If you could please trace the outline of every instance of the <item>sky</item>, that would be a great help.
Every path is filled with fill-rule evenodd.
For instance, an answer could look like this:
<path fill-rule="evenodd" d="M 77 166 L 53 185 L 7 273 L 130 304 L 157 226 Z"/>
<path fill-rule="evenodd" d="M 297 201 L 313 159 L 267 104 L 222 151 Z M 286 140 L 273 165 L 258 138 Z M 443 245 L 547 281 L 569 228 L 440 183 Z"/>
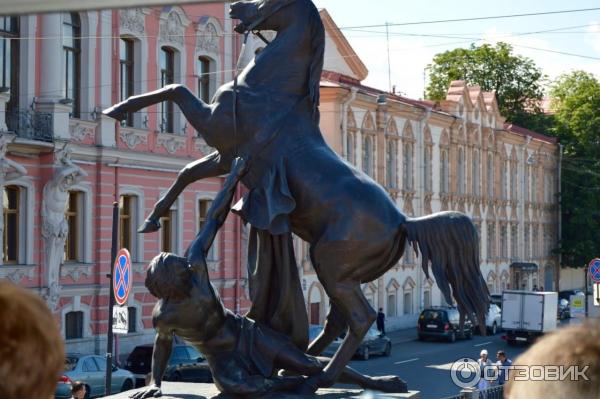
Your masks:
<path fill-rule="evenodd" d="M 600 79 L 600 0 L 548 0 L 542 1 L 520 0 L 487 1 L 461 0 L 447 1 L 435 0 L 406 1 L 398 0 L 313 0 L 317 8 L 326 8 L 370 73 L 363 84 L 388 91 L 391 85 L 396 87 L 396 91 L 415 99 L 422 99 L 427 77 L 424 70 L 436 54 L 460 47 L 468 48 L 472 42 L 478 45 L 502 41 L 512 44 L 515 53 L 532 59 L 551 80 L 564 73 L 580 69 L 593 73 Z M 546 15 L 455 22 L 427 23 L 422 22 L 445 20 L 584 9 L 597 8 L 597 10 Z M 391 24 L 416 23 L 397 27 Z M 386 36 L 386 22 L 390 25 Z M 389 75 L 388 70 L 388 45 L 389 49 Z"/>

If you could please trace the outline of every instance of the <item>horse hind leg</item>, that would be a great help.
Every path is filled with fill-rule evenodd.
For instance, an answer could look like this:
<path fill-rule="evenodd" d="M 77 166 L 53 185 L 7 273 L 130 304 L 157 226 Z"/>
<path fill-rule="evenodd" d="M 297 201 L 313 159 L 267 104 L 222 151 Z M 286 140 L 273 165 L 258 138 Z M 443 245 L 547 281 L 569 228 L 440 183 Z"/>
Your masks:
<path fill-rule="evenodd" d="M 310 343 L 307 352 L 307 354 L 314 356 L 320 355 L 327 347 L 333 341 L 343 332 L 347 329 L 347 323 L 345 322 L 341 313 L 334 303 L 332 303 L 324 324 L 324 329 L 314 341 Z"/>
<path fill-rule="evenodd" d="M 320 387 L 328 387 L 334 384 L 336 380 L 340 377 L 345 367 L 354 355 L 363 338 L 374 321 L 376 317 L 376 312 L 370 305 L 364 296 L 360 288 L 360 284 L 356 282 L 342 282 L 333 280 L 329 282 L 334 286 L 322 281 L 325 289 L 334 304 L 339 310 L 343 319 L 348 325 L 348 332 L 345 338 L 333 357 L 331 362 L 325 367 L 322 373 L 309 377 L 305 382 L 313 391 Z"/>

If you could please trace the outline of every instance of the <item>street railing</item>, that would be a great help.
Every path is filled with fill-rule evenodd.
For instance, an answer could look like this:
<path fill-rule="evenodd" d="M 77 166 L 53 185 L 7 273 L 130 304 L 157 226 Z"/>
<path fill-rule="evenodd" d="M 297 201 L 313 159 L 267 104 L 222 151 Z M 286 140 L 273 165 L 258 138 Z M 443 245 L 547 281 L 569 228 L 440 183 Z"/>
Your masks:
<path fill-rule="evenodd" d="M 460 391 L 460 393 L 456 395 L 443 398 L 444 399 L 503 399 L 503 391 L 504 385 L 496 385 L 483 390 L 479 390 L 475 388 L 466 388 Z"/>

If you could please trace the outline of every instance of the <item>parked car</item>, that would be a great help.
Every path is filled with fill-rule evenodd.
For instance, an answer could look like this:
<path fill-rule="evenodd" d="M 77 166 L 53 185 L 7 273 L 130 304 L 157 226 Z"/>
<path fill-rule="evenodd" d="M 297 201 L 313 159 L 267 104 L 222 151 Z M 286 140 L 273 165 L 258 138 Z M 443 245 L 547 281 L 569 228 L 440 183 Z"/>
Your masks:
<path fill-rule="evenodd" d="M 371 356 L 377 354 L 377 355 L 390 356 L 392 347 L 391 340 L 386 336 L 382 336 L 378 330 L 372 325 L 365 335 L 354 356 L 367 361 Z M 345 334 L 344 332 L 343 334 L 331 343 L 323 352 L 323 356 L 333 356 L 341 344 Z M 317 325 L 311 325 L 309 329 L 309 337 L 310 341 L 317 337 L 323 329 L 323 326 Z"/>
<path fill-rule="evenodd" d="M 192 346 L 183 344 L 174 344 L 168 365 L 163 376 L 164 381 L 206 382 L 212 382 L 212 375 L 209 367 L 205 360 L 204 356 Z M 135 387 L 144 386 L 151 371 L 153 344 L 147 344 L 135 347 L 125 362 L 125 368 L 133 373 L 135 377 Z"/>
<path fill-rule="evenodd" d="M 501 311 L 502 307 L 502 294 L 491 294 L 490 297 L 490 303 L 497 305 L 500 309 Z"/>
<path fill-rule="evenodd" d="M 501 308 L 497 305 L 491 302 L 486 317 L 486 329 L 489 334 L 494 335 L 497 333 L 500 328 L 501 324 Z M 478 324 L 474 322 L 474 331 L 478 331 Z"/>
<path fill-rule="evenodd" d="M 104 396 L 105 392 L 106 358 L 97 355 L 67 354 L 66 357 L 65 369 L 58 382 L 55 393 L 56 399 L 67 399 L 72 397 L 71 392 L 71 382 L 80 381 L 86 385 L 86 398 L 90 398 Z M 134 388 L 135 377 L 132 373 L 113 365 L 111 381 L 111 392 L 113 393 L 126 391 Z"/>
<path fill-rule="evenodd" d="M 418 335 L 419 340 L 423 340 L 427 338 L 442 338 L 454 343 L 458 336 L 464 335 L 468 340 L 473 337 L 473 325 L 467 317 L 461 332 L 459 328 L 459 313 L 457 309 L 452 307 L 431 307 L 423 310 L 420 315 L 417 323 Z"/>

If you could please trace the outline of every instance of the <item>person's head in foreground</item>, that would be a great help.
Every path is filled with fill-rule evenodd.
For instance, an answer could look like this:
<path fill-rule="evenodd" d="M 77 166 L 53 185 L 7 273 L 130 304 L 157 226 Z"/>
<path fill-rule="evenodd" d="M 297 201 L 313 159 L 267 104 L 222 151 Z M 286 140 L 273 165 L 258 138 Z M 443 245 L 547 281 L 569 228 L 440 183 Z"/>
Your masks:
<path fill-rule="evenodd" d="M 150 263 L 147 269 L 145 284 L 150 293 L 156 297 L 162 299 L 182 299 L 189 295 L 191 286 L 190 279 L 190 270 L 188 266 L 187 259 L 173 254 L 163 252 L 156 256 Z"/>
<path fill-rule="evenodd" d="M 480 353 L 480 358 L 484 361 L 486 361 L 488 357 L 488 353 L 487 350 L 483 349 Z"/>
<path fill-rule="evenodd" d="M 513 366 L 553 366 L 546 368 L 544 373 L 550 377 L 542 381 L 520 380 L 526 373 L 517 369 L 509 371 L 509 380 L 506 387 L 505 398 L 510 399 L 560 399 L 564 398 L 591 399 L 597 399 L 600 394 L 600 322 L 588 322 L 579 325 L 562 328 L 543 337 L 513 362 Z M 561 381 L 548 381 L 556 374 L 562 374 L 567 376 Z M 529 374 L 533 374 L 535 380 L 539 375 L 540 371 L 534 371 L 530 367 Z M 557 373 L 551 370 L 557 366 L 562 366 L 563 370 Z M 568 366 L 575 366 L 574 370 L 570 373 Z"/>
<path fill-rule="evenodd" d="M 85 385 L 81 382 L 79 381 L 75 381 L 77 382 L 73 382 L 71 390 L 72 396 L 73 398 L 78 399 L 84 399 L 86 394 L 86 389 Z"/>
<path fill-rule="evenodd" d="M 14 399 L 33 398 L 48 399 L 53 398 L 59 377 L 65 366 L 64 347 L 57 323 L 45 303 L 36 295 L 22 288 L 7 282 L 0 281 L 0 399 Z"/>

